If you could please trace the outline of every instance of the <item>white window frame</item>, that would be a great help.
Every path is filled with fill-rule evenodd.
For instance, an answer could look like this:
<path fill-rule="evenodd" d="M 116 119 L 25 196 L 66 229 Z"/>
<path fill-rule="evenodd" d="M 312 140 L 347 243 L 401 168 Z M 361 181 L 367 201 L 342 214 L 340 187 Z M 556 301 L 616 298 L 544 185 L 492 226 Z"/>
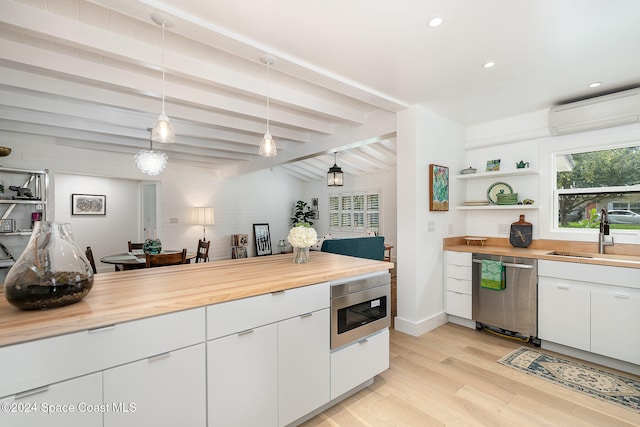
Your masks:
<path fill-rule="evenodd" d="M 564 233 L 567 232 L 588 234 L 589 235 L 599 233 L 599 228 L 583 228 L 585 229 L 560 227 L 558 215 L 559 209 L 559 198 L 561 195 L 576 194 L 593 194 L 623 192 L 636 191 L 640 192 L 640 185 L 630 186 L 594 187 L 562 189 L 557 188 L 557 157 L 569 154 L 611 150 L 621 148 L 636 146 L 640 145 L 637 141 L 633 143 L 618 145 L 604 145 L 600 147 L 584 147 L 579 149 L 555 151 L 552 150 L 551 165 L 552 204 L 551 202 L 552 210 L 552 232 Z M 612 229 L 610 234 L 640 235 L 640 231 L 632 230 L 618 230 Z"/>

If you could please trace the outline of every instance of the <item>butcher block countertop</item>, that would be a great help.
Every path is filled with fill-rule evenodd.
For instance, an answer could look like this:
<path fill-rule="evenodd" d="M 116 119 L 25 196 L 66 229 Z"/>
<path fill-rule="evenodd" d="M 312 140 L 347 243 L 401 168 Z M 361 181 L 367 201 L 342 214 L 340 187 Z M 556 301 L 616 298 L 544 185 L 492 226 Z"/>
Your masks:
<path fill-rule="evenodd" d="M 280 291 L 357 275 L 393 269 L 393 263 L 312 251 L 308 264 L 294 264 L 291 254 L 286 254 L 165 267 L 95 274 L 93 287 L 89 294 L 80 302 L 64 307 L 32 311 L 23 311 L 12 306 L 7 302 L 2 289 L 0 293 L 0 346 L 7 345 L 105 326 L 257 295 Z"/>
<path fill-rule="evenodd" d="M 444 249 L 453 251 L 478 253 L 541 259 L 565 262 L 614 266 L 640 269 L 640 245 L 619 244 L 605 247 L 605 254 L 598 254 L 597 243 L 555 240 L 534 240 L 528 248 L 519 248 L 511 246 L 508 239 L 487 237 L 483 242 L 485 244 L 475 243 L 467 244 L 464 237 L 444 238 Z M 555 251 L 578 256 L 569 256 L 549 255 Z M 640 270 L 638 273 L 640 278 Z"/>

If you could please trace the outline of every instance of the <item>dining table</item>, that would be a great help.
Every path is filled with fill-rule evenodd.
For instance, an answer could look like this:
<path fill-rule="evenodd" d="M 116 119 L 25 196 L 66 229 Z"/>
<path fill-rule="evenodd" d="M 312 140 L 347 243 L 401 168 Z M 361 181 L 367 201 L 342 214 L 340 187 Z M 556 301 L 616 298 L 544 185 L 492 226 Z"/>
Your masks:
<path fill-rule="evenodd" d="M 127 270 L 146 267 L 146 254 L 141 250 L 134 250 L 130 252 L 125 252 L 104 256 L 100 258 L 100 262 L 115 265 L 115 271 Z M 178 253 L 182 250 L 173 249 L 167 249 L 160 252 L 161 254 Z M 187 252 L 187 262 L 190 263 L 191 259 L 195 258 L 196 254 L 195 252 Z"/>

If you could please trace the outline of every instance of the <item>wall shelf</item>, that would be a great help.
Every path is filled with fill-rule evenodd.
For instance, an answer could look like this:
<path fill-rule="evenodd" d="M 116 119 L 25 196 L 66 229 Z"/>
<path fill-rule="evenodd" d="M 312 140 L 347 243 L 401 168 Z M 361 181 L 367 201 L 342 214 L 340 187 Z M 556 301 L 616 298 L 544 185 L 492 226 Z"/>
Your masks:
<path fill-rule="evenodd" d="M 462 210 L 533 210 L 538 209 L 538 205 L 493 205 L 489 205 L 475 206 L 459 206 L 455 209 Z"/>
<path fill-rule="evenodd" d="M 43 204 L 44 202 L 43 200 L 39 199 L 0 199 L 0 204 Z"/>
<path fill-rule="evenodd" d="M 462 179 L 480 179 L 496 177 L 521 176 L 538 174 L 538 171 L 530 168 L 524 168 L 508 171 L 482 172 L 471 174 L 461 174 L 456 176 L 457 178 Z"/>

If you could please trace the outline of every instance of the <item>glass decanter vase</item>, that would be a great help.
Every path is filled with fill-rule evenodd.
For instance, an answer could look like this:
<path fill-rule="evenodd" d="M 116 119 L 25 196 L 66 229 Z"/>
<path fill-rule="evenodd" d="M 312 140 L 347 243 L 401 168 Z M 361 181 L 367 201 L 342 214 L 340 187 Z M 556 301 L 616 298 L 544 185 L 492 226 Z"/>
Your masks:
<path fill-rule="evenodd" d="M 58 307 L 68 305 L 79 301 L 88 294 L 92 287 L 94 278 L 92 268 L 84 253 L 77 244 L 72 236 L 70 224 L 63 223 L 36 221 L 30 239 L 25 249 L 8 273 L 4 285 L 5 296 L 9 303 L 24 310 Z"/>

